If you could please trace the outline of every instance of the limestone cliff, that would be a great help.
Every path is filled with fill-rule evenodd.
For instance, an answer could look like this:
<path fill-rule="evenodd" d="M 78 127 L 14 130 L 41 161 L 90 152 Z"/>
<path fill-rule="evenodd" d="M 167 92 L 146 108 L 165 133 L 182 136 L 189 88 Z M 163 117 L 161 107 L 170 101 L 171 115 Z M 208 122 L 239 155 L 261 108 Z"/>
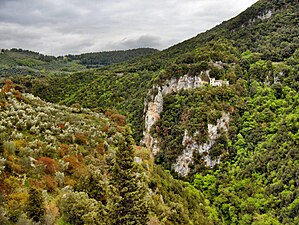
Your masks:
<path fill-rule="evenodd" d="M 167 80 L 164 84 L 160 86 L 155 84 L 148 94 L 148 100 L 146 100 L 144 104 L 145 122 L 144 138 L 143 142 L 149 150 L 150 148 L 155 156 L 159 151 L 159 147 L 156 139 L 150 135 L 150 130 L 153 125 L 160 119 L 160 115 L 163 110 L 163 96 L 167 94 L 177 93 L 181 90 L 191 89 L 198 88 L 206 84 L 209 84 L 213 86 L 229 85 L 228 81 L 216 80 L 214 78 L 210 78 L 209 74 L 209 70 L 201 72 L 200 76 L 193 76 L 185 75 L 179 78 L 174 78 Z M 201 78 L 203 75 L 208 78 L 209 82 L 205 81 Z"/>
<path fill-rule="evenodd" d="M 216 80 L 209 75 L 209 70 L 201 72 L 200 76 L 190 76 L 187 74 L 178 78 L 173 78 L 165 82 L 161 85 L 154 85 L 152 89 L 148 93 L 148 97 L 144 104 L 145 126 L 143 144 L 152 151 L 153 155 L 156 155 L 160 150 L 158 139 L 151 136 L 150 131 L 153 125 L 158 121 L 163 110 L 163 96 L 179 92 L 181 90 L 193 89 L 202 87 L 204 85 L 208 84 L 212 86 L 216 86 L 229 85 L 228 81 Z M 227 132 L 227 126 L 229 119 L 228 114 L 223 114 L 223 117 L 218 121 L 216 125 L 208 124 L 209 135 L 207 143 L 198 143 L 192 142 L 192 136 L 189 136 L 187 129 L 185 132 L 184 140 L 182 144 L 185 148 L 183 154 L 178 158 L 176 163 L 173 165 L 173 169 L 183 176 L 187 175 L 189 171 L 188 165 L 192 162 L 193 152 L 197 150 L 201 153 L 207 153 L 216 140 L 218 134 L 217 129 L 223 129 Z M 206 165 L 211 167 L 218 163 L 220 159 L 214 160 L 207 154 L 204 158 Z M 203 80 L 202 77 L 206 77 L 207 79 Z"/>

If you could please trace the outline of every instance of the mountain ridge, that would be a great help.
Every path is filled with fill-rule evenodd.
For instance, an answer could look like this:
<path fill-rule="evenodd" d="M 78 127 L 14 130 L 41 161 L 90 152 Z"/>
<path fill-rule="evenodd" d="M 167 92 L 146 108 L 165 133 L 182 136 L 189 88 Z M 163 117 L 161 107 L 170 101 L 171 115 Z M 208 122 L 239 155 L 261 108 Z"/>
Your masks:
<path fill-rule="evenodd" d="M 225 38 L 227 38 L 235 41 L 239 38 L 249 36 L 244 30 L 248 29 L 247 33 L 251 25 L 256 26 L 259 22 L 263 22 L 265 20 L 270 20 L 278 14 L 286 9 L 291 9 L 291 14 L 285 14 L 281 19 L 285 18 L 288 20 L 294 20 L 294 24 L 298 23 L 298 1 L 288 0 L 290 1 L 274 1 L 260 0 L 238 15 L 231 19 L 222 23 L 207 31 L 199 34 L 196 36 L 173 46 L 168 49 L 170 52 L 174 50 L 179 51 L 176 49 L 184 49 L 184 51 L 190 51 L 189 45 L 194 47 L 203 44 L 204 42 L 208 42 L 217 37 L 217 35 L 222 36 L 225 34 Z M 241 47 L 244 50 L 250 49 L 251 51 L 255 51 L 254 45 L 258 44 L 259 40 L 255 37 L 251 37 L 252 40 L 250 44 L 244 47 L 240 45 L 237 47 Z M 298 28 L 293 26 L 293 31 L 295 36 L 292 38 L 296 38 L 296 34 L 298 33 Z M 275 30 L 265 34 L 271 36 L 271 34 L 275 33 Z M 269 18 L 263 16 L 268 14 L 269 17 Z M 262 30 L 258 27 L 258 31 Z M 286 31 L 281 30 L 282 33 Z M 271 12 L 271 15 L 267 13 Z M 298 42 L 295 47 L 298 46 Z M 278 24 L 282 22 L 280 21 Z M 237 34 L 233 34 L 237 32 Z"/>

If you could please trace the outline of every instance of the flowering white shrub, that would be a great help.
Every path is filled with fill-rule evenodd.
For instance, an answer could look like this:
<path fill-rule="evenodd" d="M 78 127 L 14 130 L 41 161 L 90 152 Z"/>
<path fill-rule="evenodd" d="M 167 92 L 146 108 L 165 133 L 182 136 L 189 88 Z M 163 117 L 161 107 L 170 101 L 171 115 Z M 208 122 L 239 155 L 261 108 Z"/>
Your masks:
<path fill-rule="evenodd" d="M 14 139 L 22 139 L 23 138 L 23 134 L 19 132 L 17 132 L 16 130 L 12 132 L 11 137 Z"/>
<path fill-rule="evenodd" d="M 55 181 L 59 186 L 64 185 L 64 176 L 69 175 L 69 170 L 72 170 L 73 165 L 66 161 L 75 155 L 79 157 L 88 156 L 93 150 L 97 155 L 97 146 L 105 140 L 105 145 L 109 152 L 109 145 L 113 146 L 117 144 L 117 140 L 116 136 L 120 135 L 112 125 L 110 120 L 100 113 L 96 113 L 88 109 L 81 108 L 80 110 L 73 114 L 74 109 L 65 106 L 44 102 L 41 99 L 30 94 L 22 94 L 26 101 L 19 101 L 10 93 L 6 94 L 7 104 L 0 108 L 0 132 L 6 135 L 1 135 L 4 142 L 4 148 L 15 157 L 22 157 L 22 160 L 15 161 L 14 168 L 20 170 L 25 169 L 32 170 L 32 174 L 38 174 L 44 172 L 46 167 L 42 162 L 51 164 L 54 159 L 53 172 L 48 172 L 55 175 Z M 7 159 L 0 157 L 0 174 L 3 170 Z M 91 158 L 89 163 L 97 163 L 92 159 L 94 155 L 90 154 Z M 104 127 L 109 127 L 108 133 L 103 131 Z M 61 149 L 61 144 L 65 145 L 65 149 Z"/>
<path fill-rule="evenodd" d="M 3 143 L 3 156 L 0 152 L 0 175 L 14 185 L 14 191 L 8 184 L 4 187 L 8 193 L 17 192 L 26 199 L 29 187 L 37 187 L 43 189 L 43 196 L 48 207 L 45 221 L 50 221 L 52 215 L 60 215 L 71 220 L 73 216 L 68 215 L 77 215 L 82 206 L 86 211 L 79 218 L 83 224 L 106 224 L 98 216 L 102 206 L 95 200 L 89 199 L 89 195 L 72 191 L 82 189 L 90 190 L 98 187 L 104 194 L 108 184 L 109 173 L 108 169 L 111 165 L 118 141 L 122 135 L 111 120 L 100 113 L 96 113 L 90 110 L 79 107 L 70 108 L 65 106 L 48 103 L 30 94 L 26 94 L 15 96 L 9 92 L 5 97 L 5 103 L 0 108 L 0 139 Z M 55 194 L 60 203 L 59 208 L 51 208 L 52 198 Z M 97 199 L 102 193 L 96 193 Z M 23 219 L 21 223 L 28 223 Z M 71 213 L 69 207 L 74 209 Z M 88 194 L 93 194 L 92 190 Z M 53 214 L 49 213 L 52 209 Z"/>
<path fill-rule="evenodd" d="M 6 130 L 6 127 L 2 125 L 0 125 L 0 132 L 2 132 Z"/>
<path fill-rule="evenodd" d="M 65 162 L 65 161 L 60 159 L 58 162 L 60 167 L 61 171 L 66 171 L 68 169 L 69 163 L 70 162 Z"/>
<path fill-rule="evenodd" d="M 60 187 L 63 186 L 64 182 L 64 177 L 65 179 L 64 173 L 62 172 L 57 171 L 55 174 L 55 177 L 56 181 Z"/>
<path fill-rule="evenodd" d="M 0 158 L 0 176 L 1 174 L 4 170 L 5 169 L 6 159 L 1 157 Z"/>

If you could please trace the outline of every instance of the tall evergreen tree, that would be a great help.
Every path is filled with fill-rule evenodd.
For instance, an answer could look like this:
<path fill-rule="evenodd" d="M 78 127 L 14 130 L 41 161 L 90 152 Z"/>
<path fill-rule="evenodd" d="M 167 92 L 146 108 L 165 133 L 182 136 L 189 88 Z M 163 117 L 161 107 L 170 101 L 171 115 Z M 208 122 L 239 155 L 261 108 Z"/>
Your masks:
<path fill-rule="evenodd" d="M 131 136 L 131 131 L 128 129 L 124 135 L 117 135 L 118 147 L 116 151 L 116 155 L 114 164 L 112 170 L 111 184 L 110 186 L 113 193 L 112 200 L 111 209 L 111 224 L 118 224 L 127 225 L 132 224 L 137 225 L 146 224 L 148 219 L 148 207 L 146 203 L 145 196 L 147 191 L 143 174 L 138 170 L 138 164 L 134 162 L 134 157 L 133 140 Z"/>
<path fill-rule="evenodd" d="M 29 192 L 29 196 L 28 209 L 27 208 L 28 215 L 33 221 L 37 222 L 41 222 L 44 220 L 45 210 L 44 201 L 41 190 L 35 188 L 31 188 Z"/>

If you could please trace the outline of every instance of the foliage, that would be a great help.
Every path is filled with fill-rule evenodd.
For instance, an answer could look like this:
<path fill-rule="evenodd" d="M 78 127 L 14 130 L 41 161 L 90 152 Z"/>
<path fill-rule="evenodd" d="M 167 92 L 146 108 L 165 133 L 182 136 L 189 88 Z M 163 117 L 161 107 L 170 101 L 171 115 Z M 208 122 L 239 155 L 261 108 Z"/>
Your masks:
<path fill-rule="evenodd" d="M 204 143 L 208 142 L 208 124 L 216 124 L 217 120 L 221 118 L 223 112 L 230 112 L 230 119 L 233 123 L 238 118 L 243 106 L 243 98 L 246 93 L 238 92 L 239 83 L 228 87 L 204 87 L 197 90 L 183 91 L 174 95 L 167 95 L 164 99 L 163 111 L 160 120 L 153 126 L 152 133 L 153 136 L 157 136 L 161 149 L 159 153 L 156 157 L 156 162 L 164 165 L 166 168 L 171 169 L 170 165 L 175 162 L 179 155 L 181 155 L 184 149 L 183 137 L 186 136 L 186 131 L 194 136 L 190 142 L 195 141 L 199 143 Z M 223 146 L 226 142 L 226 137 L 224 135 L 217 138 L 216 143 L 213 147 L 215 153 L 214 156 L 215 157 L 220 155 L 225 152 L 216 153 L 217 146 L 220 147 L 220 151 L 228 151 L 227 147 Z M 200 165 L 193 167 L 193 171 L 203 169 Z M 234 129 L 232 125 L 230 129 Z M 220 141 L 222 137 L 224 140 Z M 211 149 L 211 155 L 213 154 Z M 196 159 L 200 161 L 200 158 Z"/>
<path fill-rule="evenodd" d="M 97 67 L 109 65 L 126 61 L 134 59 L 143 56 L 145 56 L 159 52 L 157 51 L 159 50 L 148 48 L 140 48 L 136 49 L 119 51 L 99 52 L 91 53 L 86 53 L 78 55 L 67 55 L 67 59 L 68 58 L 72 60 L 79 60 L 79 63 L 87 66 L 88 67 Z"/>
<path fill-rule="evenodd" d="M 208 206 L 204 200 L 204 197 L 201 192 L 200 192 L 191 185 L 189 183 L 178 180 L 173 179 L 169 171 L 165 171 L 162 166 L 155 166 L 150 179 L 149 184 L 153 197 L 149 204 L 150 210 L 150 221 L 156 219 L 159 221 L 163 221 L 167 224 L 213 224 L 212 219 L 208 219 L 207 210 Z"/>
<path fill-rule="evenodd" d="M 43 222 L 44 220 L 45 209 L 44 202 L 41 190 L 35 189 L 36 188 L 31 188 L 29 191 L 28 210 L 27 208 L 28 215 L 33 221 L 38 222 Z"/>
<path fill-rule="evenodd" d="M 79 225 L 88 224 L 93 224 L 97 225 L 106 224 L 105 219 L 105 213 L 104 206 L 99 202 L 94 199 L 88 197 L 88 195 L 84 192 L 71 192 L 64 194 L 61 200 L 61 206 L 60 206 L 64 220 L 65 221 L 71 224 Z"/>
<path fill-rule="evenodd" d="M 135 146 L 128 127 L 125 122 L 125 117 L 108 110 L 105 114 L 95 112 L 84 108 L 74 108 L 48 103 L 30 94 L 22 93 L 22 99 L 17 98 L 13 93 L 15 89 L 13 83 L 10 91 L 3 93 L 6 104 L 0 108 L 0 127 L 1 131 L 0 148 L 0 159 L 1 167 L 0 182 L 1 200 L 0 204 L 1 222 L 9 224 L 29 224 L 34 223 L 57 224 L 119 224 L 119 220 L 124 224 L 146 224 L 150 214 L 154 215 L 153 208 L 149 207 L 154 197 L 148 189 L 148 180 L 152 177 L 153 159 L 149 157 L 148 150 Z M 187 205 L 182 204 L 181 209 L 188 213 Z M 203 219 L 208 221 L 202 210 L 199 214 Z M 139 161 L 135 163 L 135 156 L 139 157 Z M 171 222 L 171 217 L 163 219 Z M 170 181 L 174 179 L 170 177 Z"/>
<path fill-rule="evenodd" d="M 254 83 L 255 94 L 248 99 L 246 112 L 242 116 L 237 125 L 238 129 L 237 139 L 233 139 L 231 148 L 237 151 L 236 156 L 233 160 L 228 160 L 222 163 L 219 168 L 214 171 L 210 171 L 205 175 L 197 174 L 194 178 L 194 185 L 199 189 L 204 192 L 218 212 L 218 216 L 224 220 L 224 224 L 236 223 L 241 224 L 296 224 L 299 220 L 295 217 L 298 192 L 298 181 L 296 173 L 299 167 L 298 162 L 297 139 L 296 140 L 298 111 L 297 101 L 299 96 L 295 91 L 286 86 L 282 89 L 280 94 L 274 87 L 270 87 Z"/>
<path fill-rule="evenodd" d="M 111 180 L 112 188 L 110 188 L 113 196 L 110 205 L 110 213 L 112 224 L 122 224 L 126 225 L 133 224 L 147 224 L 148 216 L 148 208 L 147 203 L 145 197 L 146 197 L 147 189 L 144 183 L 143 175 L 142 170 L 138 170 L 138 166 L 134 161 L 134 150 L 132 146 L 133 142 L 132 138 L 129 133 L 122 136 L 117 136 L 118 147 L 116 150 L 116 154 L 115 161 L 111 170 L 112 179 Z"/>

